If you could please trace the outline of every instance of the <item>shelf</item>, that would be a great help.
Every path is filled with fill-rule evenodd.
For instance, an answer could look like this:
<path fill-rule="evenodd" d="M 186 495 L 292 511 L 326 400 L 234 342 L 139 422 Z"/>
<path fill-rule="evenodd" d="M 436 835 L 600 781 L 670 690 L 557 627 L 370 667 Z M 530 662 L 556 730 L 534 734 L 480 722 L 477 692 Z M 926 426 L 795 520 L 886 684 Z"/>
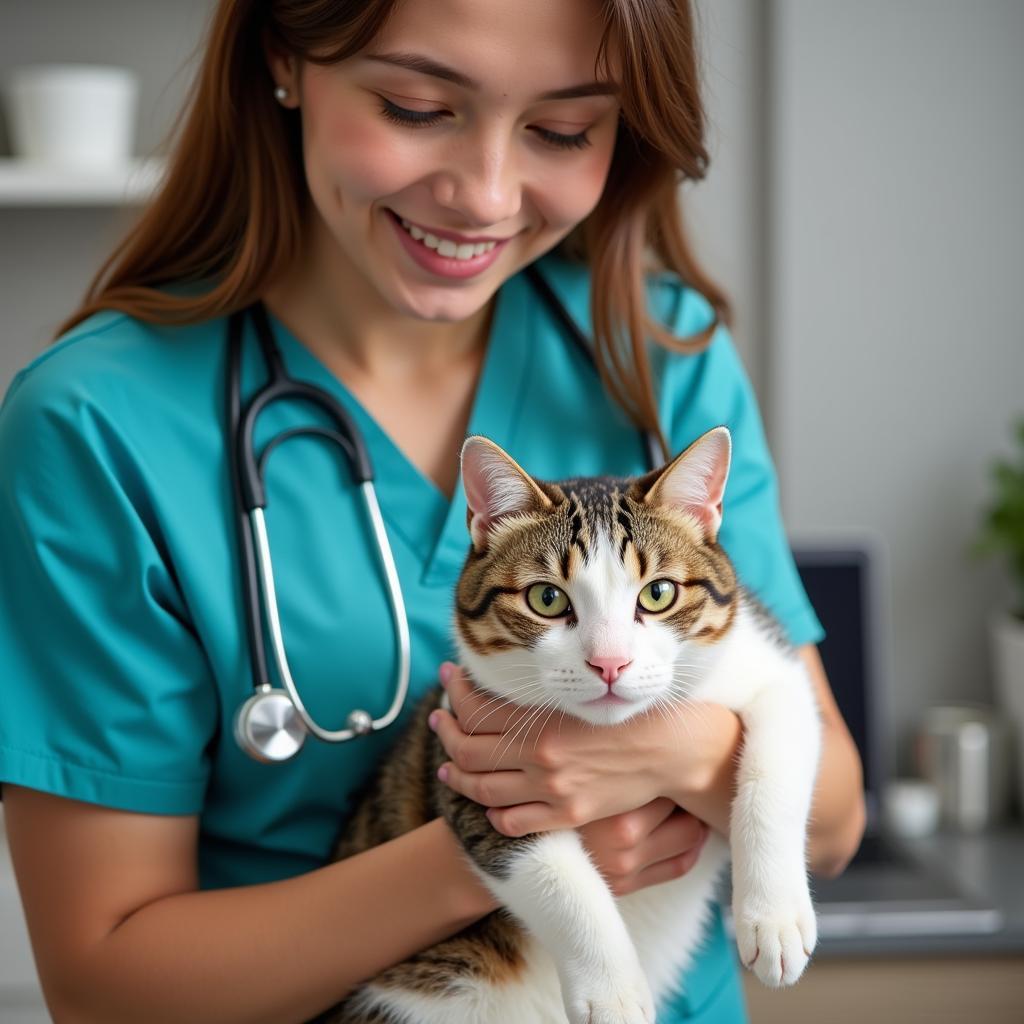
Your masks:
<path fill-rule="evenodd" d="M 0 158 L 0 207 L 79 206 L 103 206 L 136 205 L 147 201 L 164 172 L 164 161 L 158 158 L 136 159 L 120 167 L 98 168 L 59 165 L 43 162 L 11 158 Z"/>

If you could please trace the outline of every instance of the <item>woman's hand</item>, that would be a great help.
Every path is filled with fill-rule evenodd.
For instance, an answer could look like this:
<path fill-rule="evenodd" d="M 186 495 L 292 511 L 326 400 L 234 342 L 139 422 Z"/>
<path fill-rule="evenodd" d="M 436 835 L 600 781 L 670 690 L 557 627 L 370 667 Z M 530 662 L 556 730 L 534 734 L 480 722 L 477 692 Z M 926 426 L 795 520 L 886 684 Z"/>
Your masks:
<path fill-rule="evenodd" d="M 592 859 L 614 895 L 623 896 L 647 887 L 669 881 L 686 874 L 695 864 L 709 833 L 707 825 L 666 798 L 661 797 L 640 808 L 589 823 L 578 830 Z"/>
<path fill-rule="evenodd" d="M 496 830 L 510 837 L 561 828 L 575 828 L 643 809 L 659 798 L 697 787 L 718 763 L 717 735 L 707 725 L 717 705 L 681 705 L 635 718 L 614 727 L 597 727 L 567 715 L 553 715 L 539 707 L 521 707 L 475 689 L 458 667 L 446 663 L 441 670 L 454 715 L 440 709 L 431 716 L 432 723 L 451 761 L 443 765 L 438 775 L 454 790 L 488 808 L 487 816 Z M 650 836 L 659 823 L 649 816 L 643 819 L 646 828 L 634 823 L 605 826 L 632 831 L 635 839 Z M 602 829 L 595 829 L 596 845 L 601 845 Z M 682 847 L 665 856 L 677 856 L 689 847 Z M 683 839 L 692 845 L 693 833 Z M 640 871 L 656 862 L 649 859 Z M 639 854 L 635 866 L 647 856 Z"/>

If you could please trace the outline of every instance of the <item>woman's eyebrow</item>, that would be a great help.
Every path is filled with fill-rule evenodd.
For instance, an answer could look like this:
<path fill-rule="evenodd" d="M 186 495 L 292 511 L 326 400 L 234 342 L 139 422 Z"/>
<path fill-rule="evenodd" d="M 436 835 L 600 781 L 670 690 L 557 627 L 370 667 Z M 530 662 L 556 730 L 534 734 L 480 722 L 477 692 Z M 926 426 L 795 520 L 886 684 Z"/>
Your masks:
<path fill-rule="evenodd" d="M 420 73 L 443 79 L 470 90 L 479 90 L 480 84 L 463 73 L 425 56 L 416 54 L 400 53 L 366 54 L 364 59 L 390 64 Z M 540 95 L 537 100 L 549 100 L 568 99 L 598 95 L 616 95 L 620 90 L 614 82 L 599 80 L 548 92 Z"/>

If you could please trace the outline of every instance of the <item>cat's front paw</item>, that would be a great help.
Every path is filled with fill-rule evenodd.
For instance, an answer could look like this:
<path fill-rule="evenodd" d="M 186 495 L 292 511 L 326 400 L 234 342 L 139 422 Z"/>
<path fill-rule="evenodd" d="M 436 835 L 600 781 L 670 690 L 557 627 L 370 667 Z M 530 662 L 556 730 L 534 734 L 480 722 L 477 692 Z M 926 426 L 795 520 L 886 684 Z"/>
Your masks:
<path fill-rule="evenodd" d="M 802 975 L 817 942 L 816 918 L 805 879 L 793 896 L 783 899 L 754 899 L 740 895 L 733 900 L 734 929 L 741 961 L 767 986 L 776 988 L 794 984 Z"/>
<path fill-rule="evenodd" d="M 655 1024 L 654 1002 L 646 976 L 637 968 L 628 974 L 618 971 L 594 984 L 578 983 L 574 990 L 566 993 L 566 1009 L 570 1024 Z"/>

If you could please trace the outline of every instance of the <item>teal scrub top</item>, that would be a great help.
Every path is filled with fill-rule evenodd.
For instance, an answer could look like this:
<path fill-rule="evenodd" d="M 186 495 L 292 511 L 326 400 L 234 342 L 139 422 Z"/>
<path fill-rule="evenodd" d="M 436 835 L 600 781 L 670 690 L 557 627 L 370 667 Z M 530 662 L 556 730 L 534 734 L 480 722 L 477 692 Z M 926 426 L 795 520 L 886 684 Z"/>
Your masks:
<path fill-rule="evenodd" d="M 454 656 L 451 623 L 452 593 L 469 544 L 461 484 L 451 501 L 413 466 L 344 386 L 275 318 L 270 318 L 289 373 L 329 390 L 350 410 L 368 445 L 409 617 L 412 648 L 410 695 L 398 726 L 358 741 L 331 745 L 310 739 L 293 762 L 270 766 L 251 761 L 232 740 L 232 719 L 251 691 L 225 439 L 226 319 L 163 327 L 104 310 L 83 322 L 16 375 L 0 414 L 0 781 L 133 812 L 200 816 L 199 863 L 203 888 L 253 884 L 292 876 L 324 865 L 355 792 L 392 744 L 418 696 L 436 683 L 439 663 Z M 318 439 L 296 438 L 276 450 L 267 467 L 267 519 L 289 661 L 304 701 L 320 724 L 339 729 L 353 707 L 380 717 L 392 701 L 396 656 L 389 609 L 363 507 L 340 452 Z M 589 474 L 637 474 L 645 470 L 642 440 L 521 273 L 501 287 L 469 429 L 494 439 L 535 476 L 553 479 Z M 654 349 L 661 421 L 676 452 L 714 425 L 729 425 L 734 446 L 720 538 L 746 584 L 772 609 L 797 645 L 823 636 L 796 572 L 780 521 L 775 477 L 754 396 L 727 330 L 719 327 L 705 352 L 683 355 Z M 733 1024 L 746 1020 L 734 949 L 716 908 L 702 951 L 683 980 L 684 993 L 659 1013 L 659 1023 Z M 704 298 L 665 273 L 649 279 L 651 309 L 680 337 L 710 324 L 711 310 Z M 572 316 L 590 334 L 588 270 L 550 254 L 539 265 Z M 258 421 L 257 446 L 284 428 L 317 420 L 316 410 L 274 405 Z M 264 372 L 251 322 L 247 322 L 242 377 L 245 396 L 263 380 Z"/>

